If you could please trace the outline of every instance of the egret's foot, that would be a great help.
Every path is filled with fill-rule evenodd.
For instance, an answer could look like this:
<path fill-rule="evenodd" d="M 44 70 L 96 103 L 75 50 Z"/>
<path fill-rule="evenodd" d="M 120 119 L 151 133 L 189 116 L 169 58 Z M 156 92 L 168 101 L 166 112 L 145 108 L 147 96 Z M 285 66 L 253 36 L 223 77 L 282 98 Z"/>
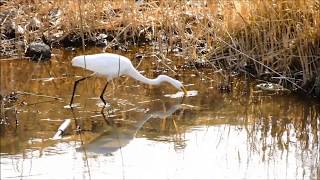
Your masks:
<path fill-rule="evenodd" d="M 101 107 L 100 113 L 101 111 L 102 115 L 105 111 L 106 110 L 108 114 L 111 108 L 112 110 L 112 105 L 110 103 L 106 102 L 107 103 L 99 102 L 97 104 L 98 107 Z"/>
<path fill-rule="evenodd" d="M 107 106 L 103 106 L 101 109 L 101 113 L 107 112 L 108 116 L 112 111 L 113 113 L 113 107 L 110 105 L 105 105 Z"/>
<path fill-rule="evenodd" d="M 104 104 L 103 102 L 99 102 L 96 104 L 98 107 L 105 108 L 110 108 L 111 106 L 111 104 L 109 103 Z"/>
<path fill-rule="evenodd" d="M 108 118 L 109 114 L 107 117 L 103 111 L 101 111 L 102 116 L 104 119 L 107 125 L 108 123 L 109 126 L 113 126 L 114 124 L 114 122 L 110 119 Z"/>
<path fill-rule="evenodd" d="M 70 109 L 78 107 L 80 107 L 80 103 L 75 103 L 73 104 L 69 105 L 71 104 L 67 105 L 65 105 L 64 108 L 66 109 Z"/>
<path fill-rule="evenodd" d="M 76 134 L 80 134 L 82 130 L 80 125 L 77 125 L 76 129 L 75 130 Z"/>

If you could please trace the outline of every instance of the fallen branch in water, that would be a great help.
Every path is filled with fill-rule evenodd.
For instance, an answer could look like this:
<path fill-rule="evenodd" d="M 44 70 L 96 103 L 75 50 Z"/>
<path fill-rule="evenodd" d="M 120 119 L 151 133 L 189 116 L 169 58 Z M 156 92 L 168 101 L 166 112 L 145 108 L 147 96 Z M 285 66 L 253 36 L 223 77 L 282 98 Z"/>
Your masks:
<path fill-rule="evenodd" d="M 39 97 L 52 98 L 58 100 L 64 100 L 62 98 L 54 96 L 44 95 L 32 93 L 26 92 L 17 91 L 17 94 L 24 95 L 30 95 Z"/>
<path fill-rule="evenodd" d="M 38 105 L 38 104 L 52 102 L 57 100 L 55 99 L 51 100 L 41 101 L 38 102 L 32 103 L 25 103 L 26 106 Z"/>
<path fill-rule="evenodd" d="M 71 119 L 66 119 L 59 127 L 56 133 L 53 137 L 52 139 L 55 140 L 61 139 L 64 134 L 66 129 L 67 129 L 71 122 Z"/>

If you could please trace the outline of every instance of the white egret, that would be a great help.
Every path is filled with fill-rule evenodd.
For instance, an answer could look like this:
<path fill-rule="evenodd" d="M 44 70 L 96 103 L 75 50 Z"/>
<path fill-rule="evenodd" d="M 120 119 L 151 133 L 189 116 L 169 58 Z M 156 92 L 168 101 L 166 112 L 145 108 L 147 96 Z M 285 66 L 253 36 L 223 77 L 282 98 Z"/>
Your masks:
<path fill-rule="evenodd" d="M 76 81 L 75 81 L 72 95 L 70 103 L 70 107 L 72 105 L 74 96 L 76 89 L 78 83 L 94 75 L 106 77 L 107 78 L 107 82 L 103 89 L 102 94 L 101 92 L 100 98 L 106 106 L 106 102 L 103 96 L 109 81 L 115 78 L 119 77 L 123 75 L 129 76 L 133 78 L 146 84 L 155 85 L 159 85 L 164 82 L 169 83 L 177 89 L 183 91 L 185 95 L 188 93 L 181 82 L 168 76 L 164 75 L 160 75 L 154 79 L 150 79 L 145 77 L 136 70 L 129 59 L 123 56 L 117 54 L 107 53 L 99 53 L 101 54 L 85 55 L 77 56 L 72 59 L 72 65 L 76 67 L 80 67 L 94 72 L 91 76 L 84 77 Z"/>

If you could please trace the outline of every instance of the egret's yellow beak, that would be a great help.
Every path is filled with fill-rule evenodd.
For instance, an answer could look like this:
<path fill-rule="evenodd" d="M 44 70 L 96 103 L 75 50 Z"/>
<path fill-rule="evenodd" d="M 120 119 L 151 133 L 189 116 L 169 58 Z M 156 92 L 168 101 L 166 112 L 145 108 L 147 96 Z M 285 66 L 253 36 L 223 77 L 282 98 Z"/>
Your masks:
<path fill-rule="evenodd" d="M 184 95 L 187 95 L 187 90 L 182 86 L 181 88 L 184 93 Z"/>

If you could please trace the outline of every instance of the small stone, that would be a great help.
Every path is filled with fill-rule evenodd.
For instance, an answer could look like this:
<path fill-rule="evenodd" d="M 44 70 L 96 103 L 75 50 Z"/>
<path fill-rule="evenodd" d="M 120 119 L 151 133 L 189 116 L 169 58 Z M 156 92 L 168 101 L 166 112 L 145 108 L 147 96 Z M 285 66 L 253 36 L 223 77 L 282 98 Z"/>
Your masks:
<path fill-rule="evenodd" d="M 25 54 L 26 57 L 31 57 L 32 60 L 50 60 L 51 56 L 51 50 L 49 46 L 48 45 L 41 42 L 34 42 L 29 45 Z"/>
<path fill-rule="evenodd" d="M 108 37 L 109 36 L 103 33 L 99 34 L 96 38 L 97 38 L 97 40 L 107 39 Z"/>
<path fill-rule="evenodd" d="M 25 32 L 25 31 L 19 24 L 16 29 L 16 33 L 19 35 L 23 35 Z"/>
<path fill-rule="evenodd" d="M 24 30 L 20 25 L 16 25 L 16 23 L 14 22 L 9 22 L 11 23 L 6 23 L 6 25 L 4 25 L 4 34 L 6 38 L 7 39 L 11 39 L 16 37 L 16 35 L 22 35 L 24 34 Z"/>
<path fill-rule="evenodd" d="M 135 58 L 141 60 L 143 58 L 143 54 L 139 53 L 136 53 L 135 56 Z"/>
<path fill-rule="evenodd" d="M 108 35 L 102 33 L 100 34 L 96 37 L 94 39 L 96 46 L 101 47 L 106 47 L 108 43 L 106 39 L 108 38 Z"/>
<path fill-rule="evenodd" d="M 41 21 L 39 20 L 35 17 L 33 17 L 28 24 L 27 27 L 29 30 L 38 30 L 42 25 Z"/>

